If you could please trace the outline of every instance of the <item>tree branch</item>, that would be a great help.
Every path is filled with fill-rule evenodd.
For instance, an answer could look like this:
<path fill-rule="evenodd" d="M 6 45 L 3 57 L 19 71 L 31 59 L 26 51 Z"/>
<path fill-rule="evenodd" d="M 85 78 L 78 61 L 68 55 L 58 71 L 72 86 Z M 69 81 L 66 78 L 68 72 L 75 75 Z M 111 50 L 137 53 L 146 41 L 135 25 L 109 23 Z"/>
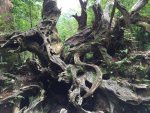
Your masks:
<path fill-rule="evenodd" d="M 109 1 L 107 1 L 104 11 L 103 12 L 104 18 L 109 24 L 110 18 L 110 7 L 115 3 L 111 0 Z"/>
<path fill-rule="evenodd" d="M 117 0 L 116 1 L 116 6 L 121 13 L 123 15 L 126 26 L 128 26 L 129 27 L 131 23 L 130 20 L 130 15 L 126 8 Z"/>
<path fill-rule="evenodd" d="M 87 14 L 86 9 L 87 11 L 86 7 L 87 7 L 88 0 L 84 1 L 83 0 L 79 0 L 81 8 L 81 15 L 79 16 L 76 14 L 72 16 L 77 20 L 78 24 L 78 30 L 81 30 L 85 28 L 87 24 Z"/>
<path fill-rule="evenodd" d="M 93 29 L 97 31 L 98 31 L 99 28 L 97 27 L 101 26 L 101 23 L 103 12 L 100 5 L 98 1 L 93 5 L 93 10 L 95 18 L 93 25 Z"/>
<path fill-rule="evenodd" d="M 132 14 L 135 13 L 136 13 L 145 6 L 148 2 L 148 0 L 138 0 L 138 2 L 136 2 L 133 6 L 130 11 Z"/>

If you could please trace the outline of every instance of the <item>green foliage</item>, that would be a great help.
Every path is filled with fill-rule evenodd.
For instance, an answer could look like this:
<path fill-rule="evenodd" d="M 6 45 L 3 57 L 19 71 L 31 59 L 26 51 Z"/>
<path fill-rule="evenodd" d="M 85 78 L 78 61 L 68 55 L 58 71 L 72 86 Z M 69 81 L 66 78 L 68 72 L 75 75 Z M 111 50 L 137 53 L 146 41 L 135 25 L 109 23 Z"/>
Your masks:
<path fill-rule="evenodd" d="M 149 36 L 150 38 L 150 33 L 146 32 L 145 31 L 144 29 L 138 26 L 134 25 L 131 26 L 131 31 L 127 30 L 129 31 L 125 30 L 125 35 L 124 37 L 131 40 L 139 42 L 138 43 L 138 49 L 145 50 L 149 50 L 150 48 L 150 40 Z M 134 4 L 138 1 L 136 0 L 131 0 L 129 1 L 121 0 L 121 2 L 129 11 L 133 5 Z M 140 12 L 140 14 L 144 15 L 142 16 L 146 16 L 149 15 L 150 17 L 149 11 L 150 13 L 150 2 L 148 2 L 148 3 Z"/>
<path fill-rule="evenodd" d="M 146 16 L 150 16 L 150 12 L 149 14 L 150 10 L 150 3 L 149 1 L 147 5 L 146 3 L 146 6 L 139 12 L 143 15 Z"/>
<path fill-rule="evenodd" d="M 112 63 L 112 65 L 108 68 L 107 73 L 113 73 L 111 74 L 120 77 L 118 76 L 122 77 L 127 78 L 130 80 L 137 80 L 135 81 L 141 80 L 139 81 L 143 82 L 147 79 L 148 75 L 147 76 L 148 64 L 146 62 L 142 62 L 141 58 L 135 57 L 128 57 L 130 56 L 126 57 L 123 59 L 121 59 L 117 61 Z M 127 50 L 123 51 L 126 52 L 126 51 Z"/>
<path fill-rule="evenodd" d="M 145 32 L 144 28 L 139 27 L 137 26 L 133 26 L 132 28 L 132 32 L 134 33 L 132 33 L 135 38 L 136 36 L 136 41 L 138 41 L 138 48 L 142 50 L 149 50 L 150 48 L 150 40 L 149 36 L 150 38 L 150 33 L 146 32 Z"/>
<path fill-rule="evenodd" d="M 76 20 L 72 17 L 65 14 L 63 16 L 62 14 L 58 22 L 57 27 L 59 33 L 62 40 L 66 40 L 64 39 L 68 38 L 76 33 L 77 31 L 78 26 Z"/>
<path fill-rule="evenodd" d="M 18 31 L 25 31 L 37 25 L 41 18 L 42 2 L 44 1 L 40 0 L 12 0 L 13 6 L 12 12 L 8 12 L 8 14 L 5 13 L 5 14 L 0 15 L 0 34 L 4 33 L 3 34 L 12 32 L 17 30 Z M 5 53 L 3 53 L 4 60 L 3 58 L 2 64 L 3 66 L 3 62 L 7 62 L 7 65 L 10 66 L 17 64 L 17 65 L 24 61 L 24 60 L 28 58 L 25 57 L 31 58 L 31 53 L 26 54 L 26 52 L 24 52 L 19 55 L 13 54 L 5 56 Z M 16 57 L 20 57 L 19 59 Z"/>
<path fill-rule="evenodd" d="M 15 29 L 18 30 L 22 31 L 26 31 L 26 30 L 31 28 L 37 24 L 41 18 L 41 11 L 42 5 L 41 7 L 42 1 L 43 0 L 12 0 L 13 6 L 14 4 L 12 12 L 14 23 Z"/>
<path fill-rule="evenodd" d="M 87 18 L 87 24 L 88 26 L 92 25 L 92 24 L 94 20 L 94 13 L 92 7 L 93 6 L 89 6 L 87 10 L 88 17 Z"/>
<path fill-rule="evenodd" d="M 13 31 L 14 28 L 13 23 L 11 20 L 10 14 L 6 13 L 8 14 L 4 14 L 0 15 L 0 34 L 8 33 L 12 31 Z"/>
<path fill-rule="evenodd" d="M 25 31 L 31 28 L 37 24 L 41 18 L 42 1 L 43 0 L 12 0 L 13 6 L 13 10 L 12 8 L 11 12 L 5 13 L 1 15 L 0 16 L 0 31 L 1 35 L 3 33 L 8 33 L 14 31 L 14 30 Z"/>
<path fill-rule="evenodd" d="M 90 59 L 93 58 L 93 53 L 88 53 L 85 55 L 86 59 Z"/>
<path fill-rule="evenodd" d="M 121 0 L 121 2 L 129 11 L 133 5 L 138 1 L 136 0 Z"/>

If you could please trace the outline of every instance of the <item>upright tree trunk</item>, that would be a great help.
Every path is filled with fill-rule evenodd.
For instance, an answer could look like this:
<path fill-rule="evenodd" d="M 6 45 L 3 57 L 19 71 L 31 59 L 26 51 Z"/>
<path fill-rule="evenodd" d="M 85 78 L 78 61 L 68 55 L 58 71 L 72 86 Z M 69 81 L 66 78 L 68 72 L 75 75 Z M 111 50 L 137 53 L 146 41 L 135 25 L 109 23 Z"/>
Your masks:
<path fill-rule="evenodd" d="M 12 4 L 10 0 L 0 0 L 0 15 L 4 14 L 5 13 L 9 13 L 12 7 Z"/>

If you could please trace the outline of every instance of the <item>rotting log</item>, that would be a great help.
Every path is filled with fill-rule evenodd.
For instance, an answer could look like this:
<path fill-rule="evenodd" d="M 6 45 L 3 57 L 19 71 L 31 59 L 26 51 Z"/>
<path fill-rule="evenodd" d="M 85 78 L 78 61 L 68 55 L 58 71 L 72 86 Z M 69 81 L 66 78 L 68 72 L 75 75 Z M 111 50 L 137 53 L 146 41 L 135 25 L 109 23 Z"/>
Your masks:
<path fill-rule="evenodd" d="M 57 4 L 56 0 L 44 0 L 43 2 L 42 21 L 34 28 L 22 33 L 18 32 L 5 36 L 6 41 L 2 46 L 3 49 L 7 49 L 12 52 L 18 52 L 29 51 L 37 55 L 38 59 L 33 61 L 27 60 L 25 64 L 17 68 L 17 70 L 10 73 L 5 73 L 0 80 L 2 83 L 0 86 L 4 86 L 7 79 L 12 78 L 9 81 L 8 87 L 0 89 L 0 107 L 10 103 L 14 106 L 15 99 L 17 98 L 17 105 L 21 105 L 13 108 L 21 113 L 40 112 L 40 109 L 45 110 L 49 113 L 55 113 L 53 112 L 61 113 L 65 112 L 72 113 L 98 113 L 96 112 L 105 113 L 131 113 L 139 111 L 142 112 L 149 113 L 150 111 L 145 105 L 150 103 L 149 86 L 144 83 L 138 83 L 136 78 L 139 74 L 135 72 L 130 72 L 133 66 L 146 65 L 146 69 L 148 70 L 149 62 L 149 58 L 148 54 L 132 54 L 133 50 L 125 57 L 134 56 L 128 61 L 126 61 L 121 57 L 114 59 L 114 54 L 126 47 L 124 35 L 124 29 L 130 28 L 131 23 L 145 28 L 149 33 L 149 29 L 144 25 L 149 26 L 150 22 L 149 18 L 140 15 L 139 10 L 143 8 L 147 4 L 147 0 L 138 1 L 129 11 L 117 0 L 108 1 L 104 10 L 101 8 L 99 0 L 97 0 L 93 6 L 93 10 L 95 18 L 93 25 L 88 27 L 86 24 L 87 22 L 87 16 L 86 7 L 88 2 L 86 1 L 79 0 L 81 8 L 81 16 L 74 15 L 79 24 L 78 28 L 79 32 L 64 42 L 61 41 L 57 31 L 56 25 L 60 15 L 61 11 L 57 8 Z M 119 68 L 120 62 L 124 62 L 121 65 L 128 67 L 123 74 L 130 74 L 126 77 L 121 77 Z M 122 16 L 117 19 L 114 14 L 116 9 L 117 9 L 121 12 Z M 112 76 L 112 74 L 119 76 L 112 80 L 113 77 L 109 77 L 105 79 L 106 75 Z M 86 58 L 86 54 L 91 54 L 94 56 L 90 59 Z M 34 101 L 30 101 L 29 97 L 33 97 Z M 149 79 L 144 78 L 145 81 L 149 83 Z M 111 13 L 110 12 L 111 6 L 113 5 Z M 129 79 L 131 76 L 132 80 Z"/>

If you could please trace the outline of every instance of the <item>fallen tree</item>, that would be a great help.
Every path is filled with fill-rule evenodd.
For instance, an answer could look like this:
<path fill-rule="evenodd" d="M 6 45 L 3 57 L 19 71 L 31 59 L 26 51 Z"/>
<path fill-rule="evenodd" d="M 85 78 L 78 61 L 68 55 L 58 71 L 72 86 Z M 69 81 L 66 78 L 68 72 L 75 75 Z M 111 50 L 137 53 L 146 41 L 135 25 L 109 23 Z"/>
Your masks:
<path fill-rule="evenodd" d="M 106 3 L 106 7 L 102 10 L 100 0 L 97 0 L 93 6 L 93 10 L 95 17 L 95 19 L 92 26 L 87 26 L 87 14 L 86 9 L 88 1 L 79 0 L 81 7 L 81 15 L 72 15 L 78 21 L 78 33 L 68 39 L 64 42 L 62 42 L 58 34 L 56 27 L 57 22 L 61 13 L 61 11 L 57 8 L 57 4 L 56 0 L 44 0 L 43 5 L 42 17 L 43 19 L 36 27 L 26 32 L 15 32 L 4 37 L 7 41 L 2 45 L 2 49 L 6 49 L 12 52 L 20 52 L 29 51 L 37 55 L 38 59 L 32 60 L 27 59 L 26 63 L 10 73 L 6 73 L 2 74 L 0 79 L 1 83 L 0 95 L 0 112 L 5 111 L 9 113 L 35 113 L 39 112 L 54 113 L 118 113 L 135 113 L 133 112 L 147 113 L 150 111 L 148 106 L 150 102 L 149 82 L 148 77 L 142 77 L 139 69 L 144 68 L 145 73 L 149 73 L 149 52 L 134 51 L 134 43 L 130 40 L 124 38 L 125 29 L 129 29 L 132 24 L 134 24 L 144 28 L 148 33 L 149 31 L 150 18 L 143 16 L 138 12 L 148 3 L 148 0 L 139 0 L 129 11 L 117 0 L 111 0 Z M 117 20 L 114 14 L 116 9 L 118 9 L 122 15 Z M 114 58 L 115 54 L 128 48 L 128 50 L 125 55 L 121 54 Z M 89 55 L 93 56 L 90 58 L 86 57 Z M 142 78 L 142 80 L 137 80 Z"/>

